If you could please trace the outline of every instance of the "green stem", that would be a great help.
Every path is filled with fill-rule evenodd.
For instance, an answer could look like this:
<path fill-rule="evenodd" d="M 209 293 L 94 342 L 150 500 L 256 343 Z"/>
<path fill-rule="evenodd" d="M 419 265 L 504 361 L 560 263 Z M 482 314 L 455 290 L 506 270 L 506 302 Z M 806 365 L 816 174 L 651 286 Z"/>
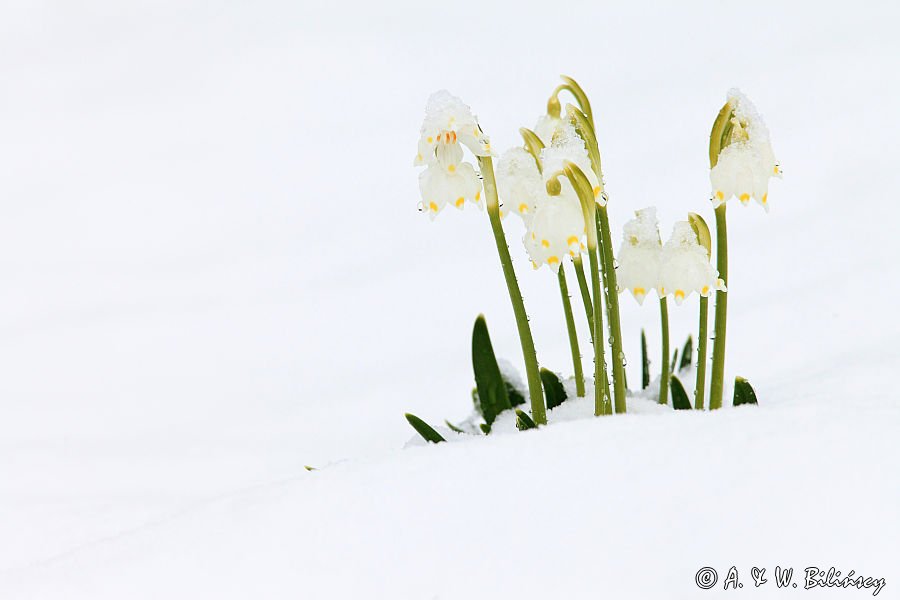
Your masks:
<path fill-rule="evenodd" d="M 611 341 L 613 379 L 614 383 L 615 409 L 616 414 L 626 412 L 626 389 L 624 369 L 625 357 L 622 344 L 617 282 L 608 214 L 605 206 L 598 206 L 598 219 L 600 226 L 600 247 L 603 253 L 603 270 L 607 312 Z"/>
<path fill-rule="evenodd" d="M 721 408 L 723 399 L 726 330 L 727 308 L 727 292 L 719 290 L 716 294 L 713 353 L 712 358 L 712 369 L 710 387 L 709 406 L 711 410 Z M 715 209 L 717 245 L 717 267 L 719 275 L 727 287 L 727 233 L 725 207 L 725 202 Z"/>
<path fill-rule="evenodd" d="M 706 373 L 708 330 L 708 297 L 700 296 L 699 307 L 698 355 L 695 391 L 695 409 L 700 410 L 704 409 Z"/>
<path fill-rule="evenodd" d="M 579 285 L 591 336 L 591 341 L 593 344 L 593 316 L 592 301 L 583 265 L 582 259 L 580 255 L 576 255 L 573 260 Z"/>
<path fill-rule="evenodd" d="M 546 424 L 546 409 L 537 358 L 531 331 L 502 226 L 499 210 L 499 202 L 491 157 L 479 157 L 487 203 L 487 210 L 514 312 L 525 363 L 533 420 L 537 425 Z"/>
<path fill-rule="evenodd" d="M 598 257 L 599 251 L 589 250 L 591 278 L 593 293 L 593 323 L 594 357 L 595 416 L 612 414 L 612 408 L 610 404 L 610 395 L 606 370 L 604 344 L 602 343 L 603 337 L 603 324 L 601 298 L 600 270 Z"/>
<path fill-rule="evenodd" d="M 564 270 L 564 266 L 561 262 L 559 266 L 558 275 L 559 284 L 563 305 L 571 353 L 573 364 L 577 396 L 584 397 L 585 393 L 584 377 L 574 318 Z"/>
<path fill-rule="evenodd" d="M 667 298 L 663 296 L 660 300 L 661 329 L 662 343 L 662 369 L 660 378 L 659 397 L 659 403 L 664 405 L 668 403 L 668 398 L 670 371 L 669 338 L 669 327 L 667 303 Z"/>

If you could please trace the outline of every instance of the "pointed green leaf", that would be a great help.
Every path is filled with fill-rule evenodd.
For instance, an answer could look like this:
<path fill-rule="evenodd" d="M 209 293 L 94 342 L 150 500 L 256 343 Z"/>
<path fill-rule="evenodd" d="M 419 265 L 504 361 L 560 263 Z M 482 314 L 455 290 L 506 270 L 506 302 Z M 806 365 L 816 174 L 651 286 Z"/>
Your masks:
<path fill-rule="evenodd" d="M 316 468 L 308 465 L 304 465 L 304 469 L 311 472 L 311 471 L 315 471 L 319 469 Z"/>
<path fill-rule="evenodd" d="M 490 434 L 491 430 L 491 426 L 486 423 L 480 423 L 479 426 L 482 432 L 486 435 Z"/>
<path fill-rule="evenodd" d="M 518 430 L 523 431 L 529 429 L 533 429 L 537 427 L 536 425 L 529 415 L 520 409 L 516 409 L 516 425 Z"/>
<path fill-rule="evenodd" d="M 555 373 L 545 368 L 540 368 L 540 374 L 546 398 L 546 405 L 548 410 L 556 407 L 566 400 L 566 394 L 561 382 Z"/>
<path fill-rule="evenodd" d="M 738 406 L 746 404 L 758 404 L 757 398 L 755 392 L 749 382 L 742 377 L 739 376 L 735 378 L 734 391 L 733 406 Z"/>
<path fill-rule="evenodd" d="M 672 375 L 670 378 L 670 388 L 672 399 L 674 410 L 690 410 L 692 407 L 684 386 L 676 376 Z"/>
<path fill-rule="evenodd" d="M 646 335 L 643 329 L 641 331 L 641 343 L 642 365 L 642 389 L 646 389 L 649 385 L 650 381 L 650 364 L 648 356 Z"/>
<path fill-rule="evenodd" d="M 675 373 L 678 362 L 679 350 L 676 348 L 673 354 L 673 357 L 670 366 L 670 373 Z"/>
<path fill-rule="evenodd" d="M 406 412 L 405 417 L 409 423 L 419 434 L 424 439 L 428 442 L 434 443 L 445 442 L 446 440 L 434 429 L 418 417 Z"/>
<path fill-rule="evenodd" d="M 473 367 L 481 413 L 489 427 L 501 411 L 511 408 L 506 383 L 503 379 L 493 350 L 484 315 L 479 315 L 474 324 L 472 340 L 472 355 Z"/>
<path fill-rule="evenodd" d="M 683 348 L 682 352 L 681 359 L 678 369 L 679 371 L 687 368 L 691 367 L 692 363 L 693 353 L 693 342 L 692 337 L 693 336 L 689 335 Z"/>

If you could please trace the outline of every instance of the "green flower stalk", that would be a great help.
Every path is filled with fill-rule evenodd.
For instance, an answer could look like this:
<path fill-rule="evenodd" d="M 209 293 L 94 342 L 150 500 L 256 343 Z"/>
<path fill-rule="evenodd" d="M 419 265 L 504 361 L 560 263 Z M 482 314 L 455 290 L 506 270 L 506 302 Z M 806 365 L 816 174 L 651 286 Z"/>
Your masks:
<path fill-rule="evenodd" d="M 560 262 L 558 266 L 557 276 L 562 302 L 573 365 L 573 369 L 576 385 L 576 392 L 578 397 L 585 397 L 585 388 L 582 363 L 569 292 L 565 275 L 564 265 Z M 520 133 L 523 139 L 525 148 L 534 160 L 539 173 L 543 171 L 540 154 L 544 147 L 543 143 L 534 132 L 526 128 L 520 128 Z"/>
<path fill-rule="evenodd" d="M 561 264 L 558 271 L 558 279 L 565 317 L 573 365 L 577 397 L 585 397 L 585 387 L 582 363 L 573 313 L 564 270 L 564 265 Z"/>
<path fill-rule="evenodd" d="M 499 201 L 491 156 L 479 157 L 486 198 L 487 210 L 514 312 L 525 363 L 533 420 L 538 425 L 546 424 L 546 410 L 539 368 L 533 339 L 524 304 L 513 266 L 501 221 Z"/>
<path fill-rule="evenodd" d="M 709 325 L 709 297 L 700 295 L 700 322 L 697 328 L 697 380 L 694 386 L 694 409 L 703 411 L 706 395 L 706 349 L 709 336 L 707 329 Z M 707 225 L 701 216 L 695 213 L 688 213 L 688 220 L 697 235 L 697 242 L 706 249 L 706 258 L 712 258 L 712 244 Z"/>
<path fill-rule="evenodd" d="M 726 201 L 735 196 L 745 206 L 753 198 L 768 211 L 768 182 L 771 177 L 780 177 L 781 172 L 770 143 L 768 130 L 752 102 L 738 90 L 734 89 L 729 92 L 727 101 L 718 113 L 711 130 L 709 147 L 710 177 L 713 204 L 715 208 L 716 226 L 717 268 L 724 287 L 728 285 Z M 716 295 L 713 354 L 709 401 L 710 410 L 722 407 L 725 372 L 725 351 L 727 323 L 727 295 L 721 288 Z"/>
<path fill-rule="evenodd" d="M 604 188 L 600 154 L 592 119 L 585 112 L 570 104 L 566 108 L 568 117 L 586 144 L 593 172 L 597 180 L 597 185 L 591 190 L 596 201 L 595 228 L 588 224 L 588 229 L 598 229 L 599 247 L 603 268 L 604 290 L 610 334 L 611 360 L 613 375 L 616 413 L 625 413 L 627 409 L 626 402 L 625 365 L 618 298 L 618 287 L 609 220 L 606 207 L 607 199 Z"/>
<path fill-rule="evenodd" d="M 587 247 L 590 263 L 591 279 L 593 290 L 593 312 L 594 366 L 595 416 L 612 414 L 612 407 L 607 380 L 604 345 L 601 341 L 603 334 L 600 273 L 597 232 L 595 227 L 587 226 Z M 569 161 L 565 161 L 563 170 L 553 174 L 547 182 L 547 190 L 550 195 L 559 195 L 561 188 L 558 177 L 563 175 L 568 178 L 576 192 L 581 205 L 585 224 L 593 224 L 597 209 L 591 184 L 584 172 L 575 164 Z"/>
<path fill-rule="evenodd" d="M 447 205 L 462 209 L 468 201 L 479 206 L 486 200 L 488 214 L 514 313 L 525 363 L 533 419 L 536 424 L 546 424 L 546 411 L 540 374 L 533 340 L 521 293 L 515 274 L 501 222 L 499 199 L 494 175 L 490 143 L 468 106 L 447 91 L 443 90 L 432 95 L 427 103 L 414 164 L 426 168 L 419 174 L 419 185 L 422 198 L 419 209 L 434 219 Z M 471 163 L 463 161 L 463 146 L 467 147 L 479 160 L 483 182 L 479 179 Z M 485 195 L 482 199 L 482 184 Z"/>
<path fill-rule="evenodd" d="M 666 405 L 668 402 L 668 398 L 670 374 L 669 333 L 669 325 L 667 299 L 664 295 L 660 300 L 661 345 L 662 347 L 660 384 L 658 400 L 659 404 Z"/>

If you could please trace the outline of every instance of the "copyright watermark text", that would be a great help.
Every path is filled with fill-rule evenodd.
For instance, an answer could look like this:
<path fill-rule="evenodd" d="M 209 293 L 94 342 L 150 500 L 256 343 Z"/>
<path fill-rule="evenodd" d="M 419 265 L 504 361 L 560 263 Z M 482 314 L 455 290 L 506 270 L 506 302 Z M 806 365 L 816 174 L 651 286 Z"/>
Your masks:
<path fill-rule="evenodd" d="M 821 569 L 817 567 L 809 567 L 797 572 L 791 567 L 776 566 L 769 576 L 765 567 L 751 567 L 748 572 L 740 573 L 736 566 L 731 566 L 721 578 L 718 572 L 713 567 L 702 567 L 695 573 L 695 584 L 701 589 L 712 589 L 718 587 L 724 590 L 745 588 L 745 581 L 749 581 L 749 585 L 760 587 L 764 585 L 773 585 L 778 588 L 802 589 L 807 590 L 820 587 L 827 588 L 843 588 L 872 589 L 872 596 L 877 596 L 886 585 L 886 579 L 860 575 L 851 570 L 845 574 L 836 568 Z"/>

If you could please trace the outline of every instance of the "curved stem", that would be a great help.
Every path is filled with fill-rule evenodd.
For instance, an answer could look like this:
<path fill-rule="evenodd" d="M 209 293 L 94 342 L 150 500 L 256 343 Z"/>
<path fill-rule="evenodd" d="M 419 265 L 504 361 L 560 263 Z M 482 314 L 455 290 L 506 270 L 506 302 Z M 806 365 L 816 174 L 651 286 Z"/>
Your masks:
<path fill-rule="evenodd" d="M 515 274 L 501 222 L 499 211 L 499 202 L 491 157 L 478 157 L 486 195 L 487 210 L 514 312 L 525 363 L 533 421 L 539 425 L 546 423 L 546 409 L 538 364 L 533 340 L 521 293 Z"/>
<path fill-rule="evenodd" d="M 709 403 L 710 410 L 722 407 L 724 381 L 725 348 L 727 311 L 727 292 L 719 290 L 716 295 L 713 351 Z M 727 287 L 727 233 L 725 207 L 724 203 L 715 209 L 717 245 L 717 267 L 719 275 Z"/>
<path fill-rule="evenodd" d="M 659 403 L 664 405 L 668 403 L 668 398 L 670 371 L 669 338 L 669 328 L 667 304 L 667 298 L 663 296 L 660 300 L 661 330 L 662 348 L 662 369 L 660 378 L 659 397 Z"/>
<path fill-rule="evenodd" d="M 585 389 L 583 371 L 574 318 L 564 270 L 564 266 L 561 262 L 559 266 L 558 275 L 559 284 L 563 305 L 573 365 L 577 396 L 580 397 L 585 397 Z"/>
<path fill-rule="evenodd" d="M 598 220 L 600 227 L 600 246 L 603 252 L 603 271 L 612 355 L 611 359 L 614 385 L 615 407 L 615 413 L 626 413 L 626 389 L 624 367 L 625 357 L 622 344 L 617 282 L 608 214 L 605 206 L 598 206 Z"/>
<path fill-rule="evenodd" d="M 591 343 L 593 343 L 593 312 L 591 296 L 588 286 L 581 256 L 576 254 L 573 260 L 584 306 L 591 337 Z"/>
<path fill-rule="evenodd" d="M 708 334 L 708 297 L 701 296 L 699 307 L 698 356 L 695 390 L 695 409 L 700 410 L 704 409 L 706 374 L 707 348 Z"/>

